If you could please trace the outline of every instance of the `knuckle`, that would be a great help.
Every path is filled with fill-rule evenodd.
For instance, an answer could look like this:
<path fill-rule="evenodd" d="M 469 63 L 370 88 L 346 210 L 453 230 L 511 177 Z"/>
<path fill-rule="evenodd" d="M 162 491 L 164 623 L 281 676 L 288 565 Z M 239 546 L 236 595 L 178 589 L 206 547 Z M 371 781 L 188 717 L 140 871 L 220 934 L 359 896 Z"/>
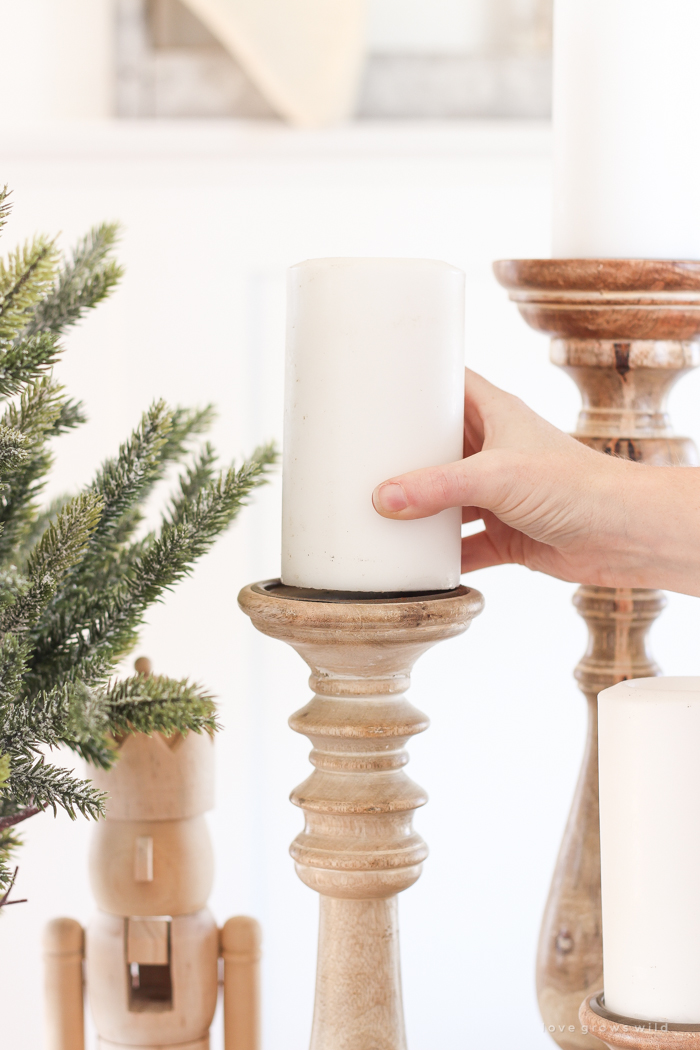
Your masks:
<path fill-rule="evenodd" d="M 453 475 L 442 467 L 436 467 L 430 469 L 427 479 L 428 494 L 433 500 L 442 504 L 447 503 L 455 496 L 456 489 L 455 482 Z"/>

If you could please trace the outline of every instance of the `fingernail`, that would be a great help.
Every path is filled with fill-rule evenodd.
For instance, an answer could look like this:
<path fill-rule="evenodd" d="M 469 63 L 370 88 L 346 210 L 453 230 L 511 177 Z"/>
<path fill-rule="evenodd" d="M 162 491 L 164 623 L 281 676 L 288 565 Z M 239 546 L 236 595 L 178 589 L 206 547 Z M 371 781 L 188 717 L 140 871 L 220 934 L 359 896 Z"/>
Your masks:
<path fill-rule="evenodd" d="M 390 513 L 396 513 L 403 510 L 409 505 L 403 489 L 401 485 L 393 482 L 378 486 L 373 493 L 373 502 L 376 509 L 381 512 Z"/>

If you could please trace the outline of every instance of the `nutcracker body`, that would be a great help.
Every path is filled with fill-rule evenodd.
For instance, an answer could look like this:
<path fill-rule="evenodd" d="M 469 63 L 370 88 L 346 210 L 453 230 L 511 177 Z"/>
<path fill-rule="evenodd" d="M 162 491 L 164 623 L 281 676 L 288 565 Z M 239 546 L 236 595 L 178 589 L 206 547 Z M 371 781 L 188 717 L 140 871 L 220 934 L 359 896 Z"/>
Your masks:
<path fill-rule="evenodd" d="M 213 742 L 208 733 L 182 735 L 128 735 L 121 744 L 119 761 L 108 771 L 94 771 L 95 785 L 109 794 L 106 819 L 98 824 L 93 837 L 90 861 L 91 886 L 99 909 L 86 930 L 86 972 L 88 999 L 103 1050 L 125 1047 L 209 1050 L 209 1028 L 215 1012 L 218 986 L 218 928 L 206 905 L 213 881 L 213 855 L 204 813 L 213 807 Z"/>
<path fill-rule="evenodd" d="M 258 986 L 259 928 L 255 920 L 243 917 L 230 918 L 221 932 L 206 905 L 213 881 L 213 853 L 204 815 L 213 805 L 213 740 L 208 733 L 128 735 L 118 742 L 119 759 L 109 771 L 96 770 L 91 773 L 96 786 L 109 795 L 105 820 L 99 822 L 94 833 L 90 857 L 90 881 L 98 909 L 81 938 L 80 924 L 64 919 L 51 922 L 46 934 L 47 1050 L 84 1050 L 82 1022 L 81 946 L 84 942 L 84 969 L 88 1000 L 102 1050 L 210 1050 L 209 1030 L 217 1004 L 219 955 L 224 957 L 225 1050 L 256 1050 L 258 1043 Z"/>

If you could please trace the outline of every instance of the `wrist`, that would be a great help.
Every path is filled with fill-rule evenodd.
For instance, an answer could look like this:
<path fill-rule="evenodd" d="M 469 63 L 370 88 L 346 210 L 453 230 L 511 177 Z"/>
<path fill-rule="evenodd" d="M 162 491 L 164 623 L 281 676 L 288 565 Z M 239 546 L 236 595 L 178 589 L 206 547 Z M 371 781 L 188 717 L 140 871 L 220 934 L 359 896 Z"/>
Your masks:
<path fill-rule="evenodd" d="M 621 560 L 626 566 L 627 586 L 659 588 L 700 596 L 700 468 L 646 466 L 628 463 L 626 467 L 624 483 L 614 496 L 623 506 L 623 529 L 619 538 Z"/>

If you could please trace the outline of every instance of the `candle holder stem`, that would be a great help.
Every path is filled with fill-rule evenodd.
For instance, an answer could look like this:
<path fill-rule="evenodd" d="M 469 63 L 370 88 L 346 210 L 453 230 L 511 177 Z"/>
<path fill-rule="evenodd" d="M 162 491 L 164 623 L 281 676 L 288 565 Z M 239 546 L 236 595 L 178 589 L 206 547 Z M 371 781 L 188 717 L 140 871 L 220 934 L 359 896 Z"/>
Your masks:
<path fill-rule="evenodd" d="M 271 581 L 246 587 L 239 596 L 240 605 L 261 632 L 288 642 L 311 667 L 312 700 L 290 718 L 290 727 L 311 739 L 313 774 L 292 793 L 291 800 L 305 812 L 305 827 L 290 847 L 300 879 L 321 895 L 319 950 L 311 1050 L 406 1050 L 400 978 L 397 894 L 417 881 L 428 849 L 412 828 L 413 811 L 427 801 L 425 794 L 405 773 L 407 740 L 428 728 L 428 719 L 405 698 L 414 661 L 436 642 L 462 633 L 484 604 L 480 593 L 465 587 L 433 595 L 388 599 L 348 598 L 337 592 L 319 592 L 319 600 L 300 598 L 296 590 Z"/>
<path fill-rule="evenodd" d="M 320 895 L 320 918 L 315 1010 L 310 1050 L 342 1049 L 353 1050 L 357 1047 L 405 1047 L 406 1042 L 401 989 L 397 897 L 372 900 L 349 900 Z"/>
<path fill-rule="evenodd" d="M 574 437 L 595 450 L 633 461 L 665 466 L 697 465 L 697 453 L 691 440 L 674 436 L 664 402 L 674 382 L 700 363 L 700 263 L 640 260 L 509 260 L 495 264 L 496 275 L 530 326 L 552 336 L 551 359 L 577 382 L 583 403 Z M 622 680 L 657 675 L 660 671 L 646 651 L 646 634 L 666 602 L 661 591 L 583 586 L 577 592 L 573 601 L 589 627 L 589 647 L 574 673 L 588 702 L 589 726 L 583 764 L 543 918 L 537 961 L 537 988 L 541 1013 L 556 1042 L 566 1050 L 601 1050 L 598 1039 L 582 1031 L 577 1019 L 580 1001 L 603 985 L 598 790 L 597 694 Z"/>

